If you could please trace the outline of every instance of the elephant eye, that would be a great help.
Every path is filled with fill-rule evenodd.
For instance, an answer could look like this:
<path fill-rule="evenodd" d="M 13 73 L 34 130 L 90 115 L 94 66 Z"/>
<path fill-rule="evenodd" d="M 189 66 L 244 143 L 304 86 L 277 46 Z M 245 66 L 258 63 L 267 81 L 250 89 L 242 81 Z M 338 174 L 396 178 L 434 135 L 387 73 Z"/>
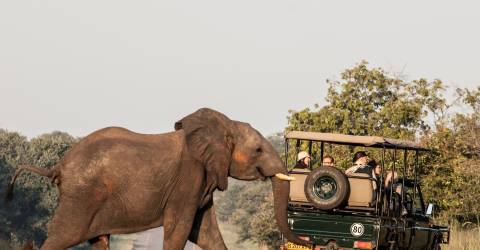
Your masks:
<path fill-rule="evenodd" d="M 256 154 L 259 155 L 263 152 L 263 149 L 260 147 L 259 146 L 256 150 Z"/>

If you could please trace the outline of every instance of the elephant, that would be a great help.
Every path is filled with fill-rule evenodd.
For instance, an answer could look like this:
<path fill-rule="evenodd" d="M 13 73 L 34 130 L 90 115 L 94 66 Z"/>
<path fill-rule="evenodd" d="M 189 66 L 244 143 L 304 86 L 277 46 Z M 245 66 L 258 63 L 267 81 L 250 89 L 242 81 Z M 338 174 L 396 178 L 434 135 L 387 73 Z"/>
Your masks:
<path fill-rule="evenodd" d="M 289 227 L 287 221 L 287 209 L 290 177 L 280 157 L 271 144 L 256 130 L 247 123 L 232 120 L 220 112 L 206 108 L 202 108 L 173 124 L 176 131 L 160 134 L 141 134 L 119 127 L 109 127 L 93 132 L 81 140 L 67 152 L 60 162 L 49 170 L 28 165 L 19 167 L 8 186 L 7 198 L 11 199 L 16 178 L 25 170 L 50 178 L 59 190 L 59 203 L 48 226 L 48 235 L 41 247 L 42 250 L 65 249 L 89 240 L 93 249 L 109 249 L 109 234 L 127 234 L 162 226 L 165 232 L 164 249 L 174 250 L 183 249 L 187 239 L 193 242 L 205 250 L 227 249 L 225 245 L 216 221 L 213 199 L 213 192 L 218 189 L 222 191 L 227 189 L 229 177 L 241 180 L 271 179 L 274 199 L 274 212 L 279 230 L 290 242 L 305 245 L 310 243 L 299 238 Z"/>

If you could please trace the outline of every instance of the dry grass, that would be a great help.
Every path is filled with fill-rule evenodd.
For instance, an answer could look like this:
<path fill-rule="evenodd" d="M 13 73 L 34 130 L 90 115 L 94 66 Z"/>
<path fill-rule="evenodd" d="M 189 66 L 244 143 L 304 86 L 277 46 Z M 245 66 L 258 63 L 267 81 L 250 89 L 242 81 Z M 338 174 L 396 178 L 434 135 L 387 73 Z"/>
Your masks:
<path fill-rule="evenodd" d="M 452 225 L 451 230 L 450 243 L 447 245 L 442 245 L 442 249 L 449 250 L 480 250 L 480 226 L 470 229 L 464 229 L 457 225 Z"/>

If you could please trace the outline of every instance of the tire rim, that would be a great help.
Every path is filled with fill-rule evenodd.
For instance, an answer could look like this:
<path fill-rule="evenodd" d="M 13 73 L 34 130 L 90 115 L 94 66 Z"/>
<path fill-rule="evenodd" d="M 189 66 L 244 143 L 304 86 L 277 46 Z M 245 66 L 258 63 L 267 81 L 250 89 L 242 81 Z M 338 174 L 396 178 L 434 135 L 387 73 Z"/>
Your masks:
<path fill-rule="evenodd" d="M 337 190 L 337 186 L 336 181 L 332 178 L 328 176 L 322 176 L 316 180 L 313 185 L 313 191 L 316 196 L 322 199 L 329 199 L 333 197 L 336 194 Z"/>

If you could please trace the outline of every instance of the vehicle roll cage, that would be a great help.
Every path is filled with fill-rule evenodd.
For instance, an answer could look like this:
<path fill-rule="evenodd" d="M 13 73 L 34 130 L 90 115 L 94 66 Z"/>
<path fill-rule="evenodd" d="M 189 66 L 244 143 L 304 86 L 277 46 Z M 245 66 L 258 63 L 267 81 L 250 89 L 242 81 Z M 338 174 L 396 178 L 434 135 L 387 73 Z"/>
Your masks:
<path fill-rule="evenodd" d="M 290 131 L 285 134 L 285 162 L 288 166 L 289 140 L 296 140 L 296 153 L 298 154 L 300 150 L 300 145 L 301 141 L 308 141 L 308 150 L 310 155 L 312 155 L 312 146 L 313 142 L 320 142 L 320 160 L 322 160 L 324 156 L 324 143 L 355 146 L 382 148 L 381 159 L 381 173 L 379 193 L 378 197 L 382 197 L 383 183 L 385 176 L 385 155 L 386 149 L 393 149 L 393 159 L 392 170 L 395 174 L 397 169 L 396 163 L 397 159 L 397 151 L 403 150 L 403 178 L 401 178 L 402 187 L 405 187 L 405 176 L 407 172 L 407 161 L 408 151 L 415 151 L 415 161 L 413 170 L 414 178 L 413 182 L 414 186 L 413 199 L 415 201 L 418 190 L 418 173 L 419 167 L 418 163 L 420 151 L 430 151 L 429 149 L 415 142 L 403 140 L 374 136 L 359 136 L 329 133 L 310 132 L 298 131 Z M 389 191 L 389 204 L 392 204 L 393 196 L 393 189 L 394 181 L 391 181 Z M 401 197 L 401 204 L 404 204 L 405 200 L 405 192 L 402 188 Z M 377 213 L 380 201 L 377 197 L 375 209 Z M 422 200 L 422 209 L 424 209 L 423 199 L 420 193 L 420 200 Z"/>

